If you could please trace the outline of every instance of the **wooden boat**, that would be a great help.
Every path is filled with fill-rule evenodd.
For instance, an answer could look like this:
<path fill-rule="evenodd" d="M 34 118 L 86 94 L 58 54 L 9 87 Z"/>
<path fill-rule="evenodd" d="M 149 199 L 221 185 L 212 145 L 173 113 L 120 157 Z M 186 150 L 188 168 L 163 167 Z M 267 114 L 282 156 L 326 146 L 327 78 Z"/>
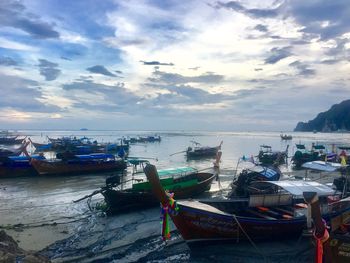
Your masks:
<path fill-rule="evenodd" d="M 272 147 L 268 145 L 261 145 L 260 148 L 259 153 L 257 157 L 261 165 L 276 165 L 285 164 L 288 156 L 288 150 L 289 146 L 288 144 L 285 151 L 272 151 Z"/>
<path fill-rule="evenodd" d="M 97 154 L 81 155 L 72 155 L 64 159 L 44 160 L 31 159 L 31 163 L 37 172 L 41 175 L 60 175 L 64 174 L 68 175 L 72 174 L 97 173 L 112 171 L 123 171 L 126 167 L 126 162 L 122 159 L 116 159 L 114 155 L 110 154 L 105 154 L 95 153 Z M 29 156 L 27 152 L 27 156 Z"/>
<path fill-rule="evenodd" d="M 146 181 L 144 182 L 140 182 L 142 177 L 139 174 L 138 178 L 132 178 L 132 188 L 121 190 L 119 185 L 116 187 L 107 185 L 101 193 L 104 197 L 107 207 L 106 213 L 109 215 L 132 210 L 157 206 L 159 203 L 158 199 L 153 195 L 150 183 Z M 164 188 L 175 193 L 178 199 L 195 197 L 210 189 L 211 183 L 218 176 L 214 173 L 206 172 L 199 172 L 198 170 L 191 167 L 180 167 L 176 168 L 166 169 L 159 171 L 160 181 Z"/>
<path fill-rule="evenodd" d="M 223 142 L 222 140 L 219 146 L 212 147 L 206 146 L 198 146 L 200 144 L 196 142 L 193 142 L 196 146 L 187 148 L 186 153 L 187 159 L 193 159 L 211 157 L 216 157 L 217 154 L 220 149 L 221 151 L 221 147 Z"/>
<path fill-rule="evenodd" d="M 335 155 L 331 154 L 330 158 L 328 158 L 326 151 L 326 147 L 324 145 L 320 144 L 314 144 L 313 142 L 311 149 L 312 150 L 307 150 L 304 144 L 296 144 L 297 149 L 294 154 L 292 158 L 292 161 L 296 169 L 297 168 L 301 168 L 302 164 L 308 162 L 321 160 L 324 161 L 327 157 L 327 161 L 329 159 Z"/>
<path fill-rule="evenodd" d="M 350 245 L 350 211 L 345 211 L 337 214 L 339 215 L 333 218 L 329 223 L 328 229 L 322 217 L 322 208 L 320 204 L 319 198 L 316 192 L 304 192 L 304 200 L 311 206 L 311 214 L 314 224 L 314 237 L 316 241 L 315 254 L 315 262 L 334 263 L 341 263 L 350 262 L 350 255 L 349 251 Z M 349 206 L 350 198 L 346 198 L 332 204 L 330 209 L 337 212 L 343 210 L 343 207 Z"/>
<path fill-rule="evenodd" d="M 292 135 L 282 134 L 280 135 L 281 139 L 282 140 L 292 140 Z"/>
<path fill-rule="evenodd" d="M 310 190 L 317 192 L 320 197 L 324 200 L 324 218 L 328 221 L 342 213 L 350 210 L 350 206 L 345 206 L 335 212 L 328 209 L 328 196 L 336 197 L 332 189 L 316 182 L 298 181 L 272 181 L 258 182 L 251 187 L 252 192 L 248 198 L 242 198 L 222 200 L 207 200 L 197 201 L 193 200 L 185 201 L 176 201 L 177 208 L 174 208 L 174 201 L 164 190 L 159 180 L 155 166 L 148 164 L 145 168 L 146 175 L 152 186 L 153 191 L 160 201 L 162 206 L 169 214 L 183 238 L 189 246 L 204 242 L 212 242 L 216 243 L 220 241 L 230 242 L 279 240 L 286 239 L 299 238 L 303 231 L 307 225 L 306 206 L 303 200 L 303 192 Z"/>
<path fill-rule="evenodd" d="M 34 176 L 39 174 L 37 172 L 31 164 L 31 159 L 44 160 L 46 158 L 42 155 L 32 155 L 30 158 L 26 156 L 9 156 L 5 158 L 1 158 L 0 167 L 0 178 L 7 178 L 27 176 Z"/>
<path fill-rule="evenodd" d="M 3 145 L 8 145 L 21 144 L 24 139 L 19 139 L 18 136 L 1 136 L 0 139 L 0 144 Z"/>
<path fill-rule="evenodd" d="M 281 178 L 282 174 L 278 167 L 269 167 L 257 165 L 251 168 L 243 169 L 240 173 L 237 178 L 236 177 L 230 185 L 232 189 L 228 196 L 231 197 L 237 196 L 246 197 L 249 195 L 249 188 L 251 184 L 256 181 L 277 181 Z"/>
<path fill-rule="evenodd" d="M 1 159 L 1 158 L 11 156 L 19 156 L 23 151 L 23 149 L 27 147 L 29 143 L 30 142 L 27 142 L 23 141 L 22 145 L 19 147 L 15 149 L 9 149 L 1 148 L 0 151 L 0 161 Z"/>

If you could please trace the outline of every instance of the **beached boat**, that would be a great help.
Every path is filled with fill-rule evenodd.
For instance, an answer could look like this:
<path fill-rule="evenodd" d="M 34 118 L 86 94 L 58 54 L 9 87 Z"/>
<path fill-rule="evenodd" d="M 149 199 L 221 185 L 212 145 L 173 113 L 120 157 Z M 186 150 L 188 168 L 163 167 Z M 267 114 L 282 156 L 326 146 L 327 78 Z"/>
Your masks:
<path fill-rule="evenodd" d="M 249 188 L 251 184 L 256 181 L 278 181 L 282 176 L 282 174 L 278 167 L 267 167 L 258 165 L 250 168 L 243 169 L 240 173 L 236 179 L 235 177 L 233 181 L 230 185 L 232 189 L 228 196 L 230 197 L 234 197 L 238 196 L 243 197 L 247 197 L 249 194 Z"/>
<path fill-rule="evenodd" d="M 116 159 L 114 155 L 110 154 L 105 154 L 95 153 L 97 154 L 81 155 L 76 155 L 66 156 L 62 159 L 46 160 L 42 160 L 32 159 L 31 163 L 36 170 L 40 175 L 54 175 L 52 174 L 60 175 L 64 174 L 68 175 L 75 174 L 98 173 L 112 171 L 123 171 L 126 167 L 126 162 L 122 159 Z"/>
<path fill-rule="evenodd" d="M 337 157 L 337 155 L 333 153 L 327 153 L 326 148 L 324 145 L 320 144 L 315 144 L 313 143 L 310 150 L 307 150 L 305 145 L 303 144 L 296 144 L 296 150 L 292 158 L 292 162 L 296 168 L 301 168 L 302 164 L 308 162 L 321 160 L 324 161 L 334 161 Z"/>
<path fill-rule="evenodd" d="M 193 142 L 196 146 L 187 148 L 186 153 L 187 159 L 207 158 L 216 157 L 217 154 L 220 149 L 221 151 L 221 148 L 223 141 L 221 141 L 220 145 L 214 147 L 204 146 L 198 146 L 201 144 L 197 142 Z"/>
<path fill-rule="evenodd" d="M 272 147 L 268 145 L 261 145 L 260 148 L 259 152 L 257 157 L 261 165 L 278 165 L 287 163 L 288 151 L 289 146 L 288 144 L 285 151 L 272 151 Z"/>
<path fill-rule="evenodd" d="M 159 203 L 158 199 L 153 195 L 150 183 L 145 180 L 145 176 L 138 174 L 137 177 L 132 178 L 132 186 L 128 189 L 120 189 L 120 185 L 106 185 L 102 192 L 101 191 L 107 205 L 106 213 L 110 215 L 121 212 L 157 206 Z M 159 171 L 160 181 L 164 189 L 174 192 L 179 199 L 195 197 L 210 189 L 211 184 L 218 174 L 201 171 L 201 172 L 194 168 L 190 167 L 179 167 L 177 168 L 173 168 L 161 170 Z"/>
<path fill-rule="evenodd" d="M 13 156 L 19 156 L 23 151 L 23 149 L 27 147 L 29 143 L 30 142 L 27 142 L 23 141 L 22 145 L 19 147 L 15 149 L 4 148 L 0 148 L 0 158 L 4 157 Z"/>
<path fill-rule="evenodd" d="M 5 158 L 1 158 L 0 165 L 0 178 L 30 176 L 34 176 L 38 174 L 36 170 L 34 168 L 31 163 L 31 159 L 44 160 L 46 158 L 42 155 L 32 155 L 30 158 L 26 156 L 9 156 Z"/>
<path fill-rule="evenodd" d="M 323 201 L 322 206 L 323 218 L 328 221 L 346 211 L 350 211 L 350 206 L 345 206 L 336 211 L 328 210 L 328 202 L 340 197 L 334 194 L 334 190 L 326 186 L 316 182 L 298 181 L 269 181 L 257 182 L 251 186 L 251 192 L 249 198 L 235 198 L 224 200 L 206 200 L 198 201 L 192 200 L 175 202 L 171 195 L 167 194 L 160 183 L 155 166 L 148 164 L 145 168 L 145 172 L 155 194 L 161 203 L 164 210 L 168 212 L 178 230 L 188 245 L 193 245 L 204 242 L 212 242 L 216 243 L 220 241 L 230 242 L 279 240 L 286 239 L 299 238 L 307 225 L 307 212 L 306 205 L 303 198 L 303 192 L 310 191 L 317 192 L 319 196 Z M 174 194 L 173 198 L 177 198 Z"/>
<path fill-rule="evenodd" d="M 0 144 L 3 145 L 8 145 L 21 144 L 24 139 L 18 138 L 20 136 L 1 136 L 0 139 Z"/>

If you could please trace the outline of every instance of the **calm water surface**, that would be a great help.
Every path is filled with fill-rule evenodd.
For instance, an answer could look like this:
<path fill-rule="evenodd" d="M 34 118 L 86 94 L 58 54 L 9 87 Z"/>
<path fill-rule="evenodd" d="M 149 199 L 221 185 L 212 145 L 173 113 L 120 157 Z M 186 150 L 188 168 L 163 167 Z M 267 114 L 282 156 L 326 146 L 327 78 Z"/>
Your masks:
<path fill-rule="evenodd" d="M 72 201 L 80 198 L 103 186 L 106 178 L 110 173 L 100 175 L 90 175 L 67 177 L 41 177 L 0 179 L 0 225 L 13 236 L 21 241 L 20 246 L 26 249 L 44 249 L 43 252 L 56 262 L 249 262 L 311 262 L 304 254 L 310 249 L 300 241 L 283 244 L 259 244 L 257 249 L 250 244 L 222 246 L 191 252 L 174 229 L 172 241 L 166 245 L 160 239 L 159 208 L 137 211 L 107 218 L 98 213 L 90 211 L 86 202 L 73 203 Z M 223 141 L 222 149 L 221 178 L 224 185 L 231 181 L 238 159 L 243 156 L 257 155 L 261 144 L 271 145 L 273 150 L 284 150 L 289 143 L 289 157 L 295 152 L 295 143 L 304 143 L 309 147 L 313 142 L 324 143 L 328 145 L 350 144 L 350 134 L 302 133 L 290 133 L 293 137 L 293 141 L 281 141 L 280 133 L 266 132 L 151 132 L 121 131 L 19 131 L 25 135 L 29 135 L 34 142 L 47 142 L 47 136 L 54 138 L 64 136 L 88 137 L 101 142 L 116 142 L 124 136 L 150 135 L 159 134 L 162 138 L 161 142 L 137 144 L 131 146 L 129 156 L 153 158 L 149 160 L 159 169 L 180 166 L 192 166 L 200 169 L 211 167 L 213 159 L 187 161 L 184 153 L 172 154 L 183 151 L 195 141 L 205 146 L 217 146 Z M 93 198 L 93 204 L 102 200 L 102 196 L 98 195 Z M 218 185 L 212 185 L 212 191 L 219 190 Z M 58 241 L 51 245 L 52 235 Z M 290 171 L 290 167 L 284 167 L 284 171 Z"/>

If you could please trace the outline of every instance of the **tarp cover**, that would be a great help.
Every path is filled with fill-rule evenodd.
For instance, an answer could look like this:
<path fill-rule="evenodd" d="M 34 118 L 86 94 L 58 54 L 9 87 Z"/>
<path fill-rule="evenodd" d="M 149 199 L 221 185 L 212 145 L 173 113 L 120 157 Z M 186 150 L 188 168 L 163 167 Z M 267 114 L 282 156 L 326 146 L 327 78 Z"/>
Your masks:
<path fill-rule="evenodd" d="M 297 180 L 293 181 L 287 180 L 284 180 L 280 181 L 274 181 L 256 182 L 254 183 L 258 186 L 260 184 L 271 184 L 276 185 L 282 188 L 287 191 L 291 194 L 295 196 L 302 196 L 304 191 L 305 192 L 315 192 L 320 196 L 326 196 L 334 194 L 335 190 L 325 185 L 312 181 L 305 181 Z"/>
<path fill-rule="evenodd" d="M 315 170 L 321 171 L 332 172 L 342 167 L 342 165 L 338 163 L 329 162 L 321 161 L 314 161 L 310 162 L 307 162 L 302 165 L 303 168 Z"/>

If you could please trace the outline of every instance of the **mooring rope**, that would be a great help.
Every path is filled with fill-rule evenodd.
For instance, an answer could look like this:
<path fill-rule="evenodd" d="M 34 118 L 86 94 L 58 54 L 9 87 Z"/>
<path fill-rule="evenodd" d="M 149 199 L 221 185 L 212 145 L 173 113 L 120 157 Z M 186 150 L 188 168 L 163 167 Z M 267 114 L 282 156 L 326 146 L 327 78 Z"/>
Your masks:
<path fill-rule="evenodd" d="M 254 242 L 249 236 L 244 229 L 234 214 L 233 213 L 233 218 L 239 227 L 247 238 L 248 240 L 258 253 L 259 254 L 264 258 L 265 262 L 268 262 L 267 258 L 264 254 L 264 253 L 260 251 L 256 244 Z"/>

